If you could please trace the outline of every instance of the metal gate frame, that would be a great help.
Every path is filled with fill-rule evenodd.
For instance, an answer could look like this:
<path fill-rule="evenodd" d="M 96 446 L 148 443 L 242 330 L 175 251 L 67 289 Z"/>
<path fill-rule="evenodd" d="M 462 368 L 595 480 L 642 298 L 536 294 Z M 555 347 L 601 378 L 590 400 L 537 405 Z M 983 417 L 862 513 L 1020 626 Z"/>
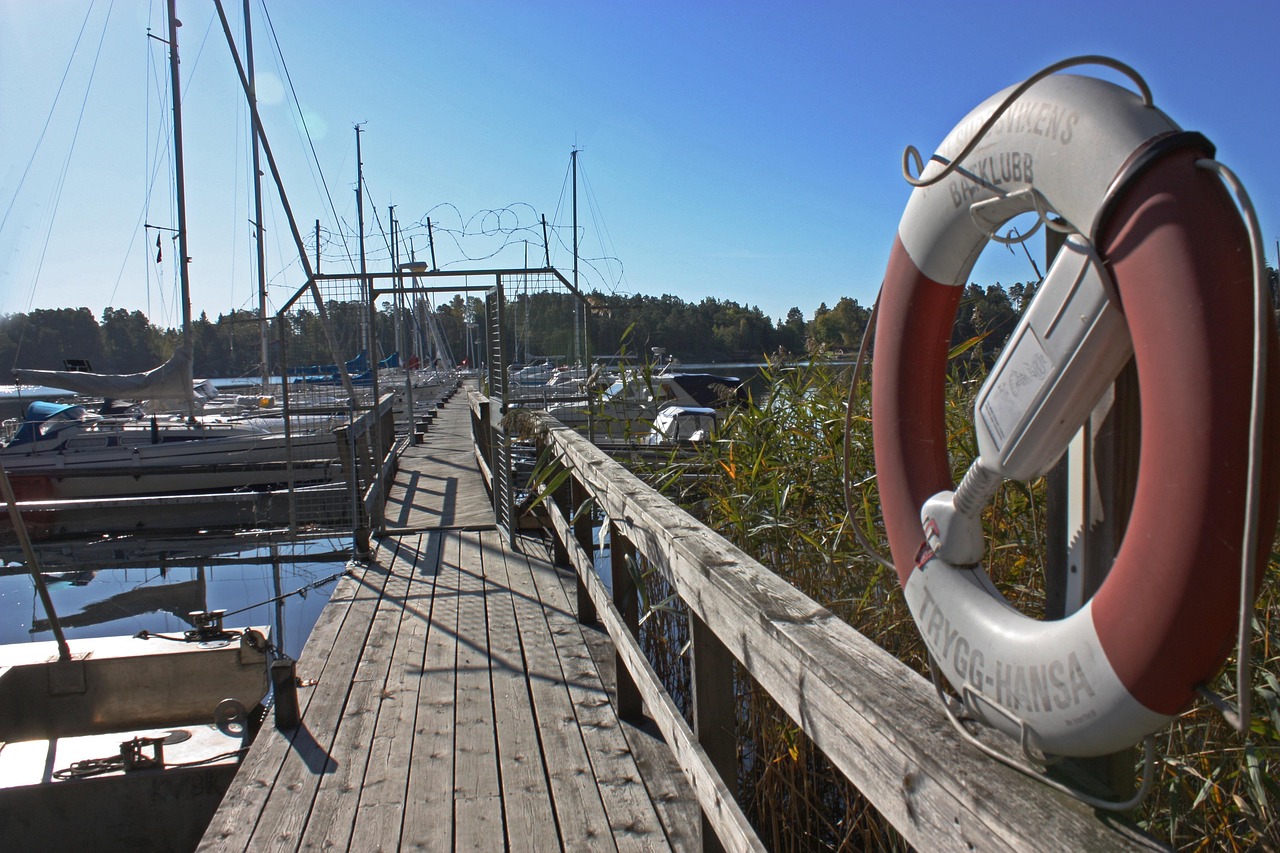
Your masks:
<path fill-rule="evenodd" d="M 575 346 L 586 362 L 588 356 L 586 320 L 589 304 L 580 291 L 554 267 L 468 270 L 422 270 L 415 265 L 405 264 L 394 272 L 315 274 L 276 314 L 280 319 L 310 290 L 323 318 L 323 301 L 316 283 L 331 280 L 365 279 L 369 317 L 375 317 L 377 300 L 383 296 L 452 293 L 484 293 L 485 317 L 484 323 L 485 337 L 487 396 L 498 405 L 489 406 L 490 415 L 489 432 L 497 439 L 492 441 L 488 462 L 494 477 L 492 499 L 498 525 L 513 543 L 518 524 L 515 514 L 515 481 L 511 437 L 506 431 L 503 418 L 512 403 L 507 370 L 511 362 L 513 347 L 505 332 L 506 281 L 518 277 L 541 276 L 553 278 L 568 294 L 575 296 L 579 316 L 574 318 Z M 355 406 L 358 398 L 344 370 L 345 387 Z M 419 280 L 453 280 L 448 284 L 420 284 Z M 375 371 L 373 399 L 378 399 L 379 390 Z M 472 277 L 488 280 L 481 284 L 471 284 Z M 335 348 L 335 364 L 342 365 Z"/>

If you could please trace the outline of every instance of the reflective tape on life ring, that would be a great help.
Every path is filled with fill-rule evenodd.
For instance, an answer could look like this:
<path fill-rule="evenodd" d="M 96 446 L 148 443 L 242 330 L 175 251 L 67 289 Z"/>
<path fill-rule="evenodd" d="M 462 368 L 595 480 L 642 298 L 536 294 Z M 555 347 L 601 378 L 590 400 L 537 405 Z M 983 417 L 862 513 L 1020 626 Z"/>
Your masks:
<path fill-rule="evenodd" d="M 1214 676 L 1230 649 L 1236 625 L 1247 476 L 1252 324 L 1252 265 L 1247 234 L 1231 198 L 1214 175 L 1194 165 L 1214 152 L 1206 139 L 1183 132 L 1166 116 L 1123 88 L 1092 78 L 1060 74 L 1037 83 L 1002 117 L 961 167 L 938 184 L 913 190 L 891 254 L 880 299 L 873 363 L 873 426 L 877 479 L 891 551 L 909 606 L 933 657 L 956 689 L 978 695 L 971 705 L 990 724 L 1016 736 L 1025 722 L 1034 746 L 1057 755 L 1099 755 L 1122 749 L 1161 726 L 1193 701 L 1195 688 Z M 962 289 L 991 229 L 1018 213 L 1034 209 L 1038 198 L 1092 240 L 1114 282 L 1134 346 L 1142 423 L 1137 488 L 1122 542 L 1107 580 L 1085 606 L 1061 621 L 1039 621 L 1019 613 L 1003 599 L 981 568 L 949 566 L 925 547 L 919 512 L 927 498 L 952 488 L 942 407 L 948 348 Z M 1269 551 L 1276 511 L 1277 454 L 1274 439 L 1265 445 L 1259 571 Z M 1002 92 L 982 104 L 952 131 L 934 156 L 949 162 L 1004 97 Z M 1269 377 L 1278 376 L 1274 329 L 1267 328 Z M 1267 423 L 1274 426 L 1276 393 L 1267 395 Z M 924 178 L 941 167 L 931 161 Z"/>

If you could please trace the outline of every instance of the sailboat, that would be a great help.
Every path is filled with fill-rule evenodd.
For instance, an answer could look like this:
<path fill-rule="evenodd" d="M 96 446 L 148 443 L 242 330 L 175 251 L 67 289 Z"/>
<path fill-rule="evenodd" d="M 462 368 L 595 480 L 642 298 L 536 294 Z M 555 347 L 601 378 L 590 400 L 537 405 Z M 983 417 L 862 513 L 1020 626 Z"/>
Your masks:
<path fill-rule="evenodd" d="M 183 410 L 166 416 L 93 412 L 87 404 L 32 402 L 22 421 L 0 445 L 0 460 L 20 500 L 55 500 L 197 493 L 331 483 L 340 473 L 338 448 L 329 422 L 281 430 L 260 419 L 196 418 L 182 141 L 182 121 L 176 27 L 171 27 L 170 53 L 179 270 L 183 311 L 181 344 L 170 360 L 152 370 L 131 374 L 101 374 L 76 371 L 14 370 L 20 384 L 53 387 L 73 394 L 106 399 L 171 400 Z"/>
<path fill-rule="evenodd" d="M 20 505 L 0 472 L 0 486 L 55 640 L 0 645 L 0 836 L 6 849 L 155 850 L 194 849 L 255 734 L 253 722 L 277 670 L 292 672 L 292 662 L 276 660 L 268 627 L 223 627 L 224 611 L 205 609 L 202 577 L 188 592 L 198 594 L 159 607 L 186 608 L 190 631 L 76 639 L 74 651 L 57 616 L 18 508 Z M 14 479 L 53 479 L 60 469 L 102 490 L 116 487 L 114 477 L 101 474 L 98 465 L 120 468 L 133 459 L 139 480 L 150 480 L 153 470 L 192 458 L 201 451 L 221 454 L 218 466 L 188 465 L 183 476 L 194 479 L 219 466 L 242 448 L 246 453 L 264 439 L 244 430 L 214 430 L 179 418 L 170 435 L 169 424 L 109 423 L 109 417 L 90 417 L 83 407 L 36 403 L 37 410 L 0 452 L 3 467 L 18 472 Z M 189 345 L 149 377 L 134 377 L 151 394 L 162 385 L 191 394 Z M 175 0 L 167 0 L 175 106 L 177 103 Z M 157 607 L 131 594 L 125 608 Z M 91 621 L 98 617 L 86 609 L 79 621 Z M 95 387 L 102 377 L 84 381 Z"/>

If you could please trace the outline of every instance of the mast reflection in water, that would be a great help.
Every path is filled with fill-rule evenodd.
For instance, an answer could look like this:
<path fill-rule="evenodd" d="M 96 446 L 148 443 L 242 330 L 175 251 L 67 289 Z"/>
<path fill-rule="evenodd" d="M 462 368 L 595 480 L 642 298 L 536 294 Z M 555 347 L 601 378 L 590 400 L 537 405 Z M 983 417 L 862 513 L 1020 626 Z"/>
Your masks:
<path fill-rule="evenodd" d="M 191 628 L 190 612 L 225 609 L 227 627 L 271 626 L 273 644 L 296 659 L 346 565 L 350 539 L 324 538 L 287 542 L 254 541 L 248 547 L 227 538 L 206 542 L 151 540 L 89 540 L 46 548 L 38 555 L 61 626 L 69 640 L 136 634 L 141 631 L 179 634 Z M 0 549 L 0 645 L 53 640 L 53 633 L 20 552 Z"/>

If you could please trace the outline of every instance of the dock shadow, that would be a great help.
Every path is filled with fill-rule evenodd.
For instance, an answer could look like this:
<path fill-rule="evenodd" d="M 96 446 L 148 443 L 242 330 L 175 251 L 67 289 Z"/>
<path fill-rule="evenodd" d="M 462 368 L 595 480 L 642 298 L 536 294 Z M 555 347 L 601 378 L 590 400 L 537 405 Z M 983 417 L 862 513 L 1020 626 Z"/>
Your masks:
<path fill-rule="evenodd" d="M 314 737 L 303 720 L 291 733 L 290 743 L 292 748 L 310 771 L 316 775 L 336 773 L 338 764 L 327 751 Z"/>

